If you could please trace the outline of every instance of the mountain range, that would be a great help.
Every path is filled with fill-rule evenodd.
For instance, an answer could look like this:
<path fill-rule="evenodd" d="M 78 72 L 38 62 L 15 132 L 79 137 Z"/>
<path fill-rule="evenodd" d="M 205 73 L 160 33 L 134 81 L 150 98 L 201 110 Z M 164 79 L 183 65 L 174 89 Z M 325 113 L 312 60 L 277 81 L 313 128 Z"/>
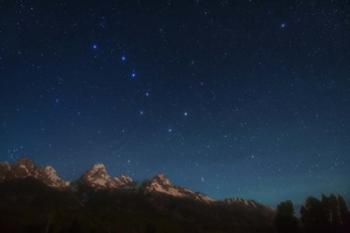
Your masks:
<path fill-rule="evenodd" d="M 70 182 L 62 180 L 52 166 L 38 167 L 29 159 L 23 158 L 14 163 L 0 162 L 0 232 L 7 232 L 151 232 L 233 232 L 268 232 L 272 229 L 273 209 L 251 200 L 236 198 L 230 198 L 223 200 L 216 200 L 206 195 L 174 184 L 162 173 L 142 182 L 135 182 L 131 177 L 124 175 L 114 177 L 108 174 L 106 167 L 102 164 L 95 164 L 78 179 Z"/>

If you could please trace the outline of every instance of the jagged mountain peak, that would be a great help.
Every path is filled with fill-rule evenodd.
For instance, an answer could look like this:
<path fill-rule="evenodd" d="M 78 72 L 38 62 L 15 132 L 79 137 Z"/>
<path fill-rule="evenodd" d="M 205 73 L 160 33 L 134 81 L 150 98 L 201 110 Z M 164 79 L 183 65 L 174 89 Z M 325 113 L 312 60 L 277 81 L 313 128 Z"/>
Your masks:
<path fill-rule="evenodd" d="M 96 163 L 98 164 L 94 164 L 91 169 L 92 170 L 105 170 L 106 172 L 106 168 L 104 164 L 102 163 Z"/>
<path fill-rule="evenodd" d="M 150 180 L 153 183 L 158 183 L 162 185 L 171 186 L 172 184 L 168 177 L 163 173 L 159 173 Z"/>
<path fill-rule="evenodd" d="M 41 179 L 43 180 L 52 185 L 49 186 L 56 187 L 64 187 L 68 186 L 70 182 L 62 180 L 59 176 L 56 170 L 51 166 L 46 166 L 40 171 L 42 171 L 41 176 L 42 174 Z"/>
<path fill-rule="evenodd" d="M 80 179 L 80 183 L 94 189 L 113 189 L 128 186 L 132 184 L 133 182 L 132 178 L 128 176 L 124 175 L 117 177 L 112 177 L 109 175 L 107 170 L 104 164 L 100 163 L 93 165 L 90 170 L 87 171 Z"/>
<path fill-rule="evenodd" d="M 19 179 L 30 177 L 41 181 L 47 185 L 51 187 L 59 188 L 63 188 L 68 186 L 68 182 L 61 179 L 54 168 L 50 166 L 43 167 L 39 167 L 34 164 L 33 161 L 27 158 L 21 158 L 16 162 L 12 164 L 5 162 L 0 162 L 0 181 Z"/>
<path fill-rule="evenodd" d="M 94 164 L 84 175 L 84 176 L 89 177 L 97 177 L 109 179 L 109 175 L 106 168 L 104 164 L 100 163 L 96 164 Z"/>
<path fill-rule="evenodd" d="M 144 190 L 149 193 L 158 193 L 165 194 L 169 196 L 184 198 L 186 198 L 203 201 L 209 203 L 209 202 L 213 202 L 214 200 L 207 196 L 197 192 L 193 192 L 193 191 L 185 188 L 173 185 L 171 181 L 169 180 L 165 174 L 161 173 L 160 173 L 145 183 Z"/>
<path fill-rule="evenodd" d="M 15 163 L 11 166 L 13 171 L 13 175 L 14 175 L 17 177 L 22 177 L 31 176 L 35 175 L 32 173 L 34 172 L 36 168 L 32 160 L 28 158 L 21 158 Z"/>

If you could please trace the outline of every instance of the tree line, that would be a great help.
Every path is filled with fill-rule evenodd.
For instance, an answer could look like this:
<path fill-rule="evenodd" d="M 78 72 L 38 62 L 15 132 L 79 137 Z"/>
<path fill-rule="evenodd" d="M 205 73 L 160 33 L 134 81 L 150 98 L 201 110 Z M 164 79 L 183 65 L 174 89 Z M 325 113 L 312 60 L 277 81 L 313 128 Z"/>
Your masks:
<path fill-rule="evenodd" d="M 288 200 L 280 203 L 277 207 L 274 223 L 276 229 L 278 233 L 350 233 L 350 214 L 347 207 L 346 202 L 342 196 L 331 194 L 330 196 L 322 195 L 320 199 L 311 196 L 307 198 L 304 204 L 300 209 L 300 216 L 298 219 L 295 215 L 295 210 L 292 201 Z"/>

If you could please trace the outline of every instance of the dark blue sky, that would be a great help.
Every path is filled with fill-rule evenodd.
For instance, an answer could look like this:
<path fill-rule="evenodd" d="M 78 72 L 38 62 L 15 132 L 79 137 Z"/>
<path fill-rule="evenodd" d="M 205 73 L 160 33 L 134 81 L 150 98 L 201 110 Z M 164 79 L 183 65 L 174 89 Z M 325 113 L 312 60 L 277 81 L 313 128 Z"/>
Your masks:
<path fill-rule="evenodd" d="M 65 179 L 75 179 L 93 163 L 104 162 L 112 175 L 126 173 L 140 181 L 161 171 L 168 175 L 173 182 L 205 193 L 215 198 L 232 197 L 252 198 L 267 204 L 274 204 L 288 198 L 300 203 L 307 195 L 335 192 L 350 198 L 350 121 L 350 3 L 346 1 L 261 1 L 257 0 L 235 1 L 142 1 L 18 1 L 0 1 L 0 160 L 14 161 L 23 156 L 28 156 L 41 165 L 52 164 Z"/>

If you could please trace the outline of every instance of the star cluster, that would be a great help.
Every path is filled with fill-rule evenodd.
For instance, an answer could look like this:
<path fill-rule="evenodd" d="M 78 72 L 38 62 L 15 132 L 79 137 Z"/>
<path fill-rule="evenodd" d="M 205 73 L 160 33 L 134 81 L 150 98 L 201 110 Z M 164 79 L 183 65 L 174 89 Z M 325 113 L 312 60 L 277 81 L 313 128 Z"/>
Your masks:
<path fill-rule="evenodd" d="M 40 164 L 52 164 L 65 179 L 74 179 L 95 162 L 104 162 L 112 175 L 127 173 L 140 181 L 161 171 L 167 174 L 173 182 L 218 198 L 235 196 L 254 199 L 272 205 L 284 199 L 290 199 L 300 202 L 306 195 L 335 192 L 350 198 L 350 188 L 347 184 L 350 177 L 350 29 L 350 4 L 345 1 L 266 1 L 251 0 L 243 1 L 136 1 L 107 1 L 103 3 L 80 1 L 49 1 L 45 2 L 12 0 L 1 2 L 0 8 L 0 160 L 12 161 L 27 155 Z"/>

